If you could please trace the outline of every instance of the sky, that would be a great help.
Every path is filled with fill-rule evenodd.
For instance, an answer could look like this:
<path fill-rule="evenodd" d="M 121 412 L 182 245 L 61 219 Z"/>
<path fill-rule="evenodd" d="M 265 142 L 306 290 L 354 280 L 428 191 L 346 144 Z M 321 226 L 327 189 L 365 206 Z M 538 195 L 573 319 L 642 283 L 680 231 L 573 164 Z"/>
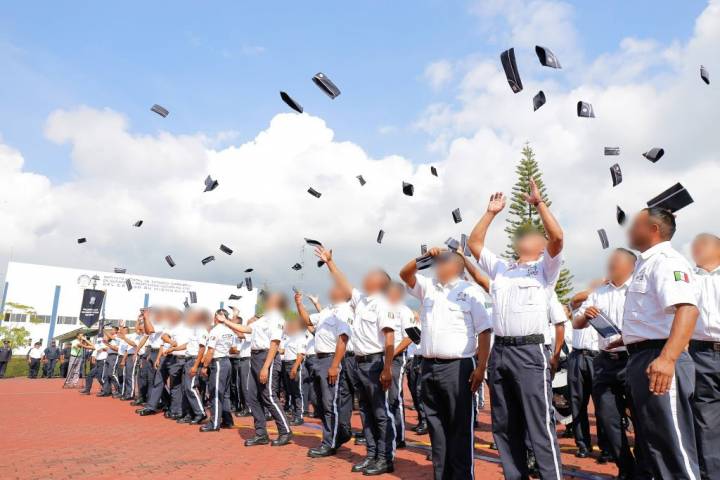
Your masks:
<path fill-rule="evenodd" d="M 566 265 L 574 272 L 578 289 L 601 273 L 605 256 L 595 231 L 605 227 L 613 246 L 625 245 L 623 230 L 614 223 L 615 204 L 633 214 L 651 197 L 680 180 L 697 202 L 679 215 L 676 246 L 685 252 L 694 232 L 719 230 L 715 181 L 718 177 L 718 89 L 712 74 L 720 71 L 720 1 L 567 2 L 559 0 L 432 1 L 325 3 L 321 9 L 301 2 L 124 2 L 115 6 L 98 2 L 4 2 L 0 7 L 0 179 L 0 264 L 6 259 L 108 270 L 118 265 L 141 274 L 236 284 L 246 266 L 256 267 L 256 278 L 284 289 L 295 283 L 319 292 L 327 287 L 326 273 L 315 268 L 301 238 L 316 237 L 332 248 L 355 281 L 368 266 L 381 265 L 393 274 L 426 243 L 437 243 L 471 229 L 492 191 L 512 189 L 514 166 L 526 141 L 535 148 L 557 215 L 566 230 Z M 513 95 L 501 71 L 499 53 L 514 46 L 525 90 Z M 322 70 L 343 90 L 338 98 L 330 101 L 309 79 Z M 560 59 L 562 70 L 543 68 L 532 51 L 537 44 L 549 47 Z M 592 102 L 598 118 L 578 119 L 574 112 L 576 101 Z M 278 98 L 284 89 L 306 108 L 301 116 L 290 111 Z M 617 159 L 627 180 L 613 190 L 607 168 Z M 490 232 L 489 245 L 503 250 L 502 217 Z M 639 154 L 657 145 L 668 153 L 654 165 Z M 530 99 L 541 88 L 549 102 L 533 113 Z M 221 181 L 216 192 L 201 193 L 207 173 Z M 603 145 L 621 146 L 622 156 L 612 159 L 601 156 Z M 416 184 L 415 197 L 401 196 L 402 180 Z M 172 112 L 164 119 L 148 110 L 156 102 Z M 460 207 L 465 221 L 454 226 L 449 212 Z M 700 63 L 711 71 L 710 86 L 699 78 Z M 230 258 L 217 251 L 221 242 L 237 250 Z M 304 192 L 310 185 L 324 193 L 318 201 Z M 162 258 L 171 253 L 179 265 L 171 271 Z M 219 260 L 202 268 L 199 260 L 212 253 Z M 288 267 L 304 259 L 307 268 L 297 274 Z M 380 227 L 387 232 L 382 246 L 374 242 Z M 362 173 L 369 183 L 361 189 L 354 176 Z M 439 178 L 429 176 L 429 163 L 438 167 Z M 129 227 L 140 218 L 146 220 L 141 230 Z M 74 243 L 83 235 L 88 244 Z"/>

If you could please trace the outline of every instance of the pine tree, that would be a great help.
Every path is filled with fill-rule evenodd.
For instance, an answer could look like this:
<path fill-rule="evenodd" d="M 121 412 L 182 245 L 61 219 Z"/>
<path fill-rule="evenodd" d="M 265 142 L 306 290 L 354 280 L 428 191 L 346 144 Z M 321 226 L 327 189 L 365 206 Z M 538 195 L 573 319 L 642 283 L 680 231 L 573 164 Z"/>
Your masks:
<path fill-rule="evenodd" d="M 522 151 L 522 157 L 516 169 L 518 179 L 512 190 L 510 197 L 509 214 L 505 230 L 510 240 L 505 253 L 505 257 L 517 260 L 518 256 L 514 249 L 513 242 L 517 235 L 529 231 L 538 231 L 544 233 L 544 228 L 537 209 L 525 201 L 525 195 L 530 192 L 530 179 L 534 179 L 542 197 L 547 206 L 551 207 L 551 202 L 548 197 L 539 166 L 532 149 L 527 143 Z M 572 284 L 573 277 L 567 268 L 562 268 L 555 289 L 559 299 L 564 304 L 568 302 L 573 289 Z"/>

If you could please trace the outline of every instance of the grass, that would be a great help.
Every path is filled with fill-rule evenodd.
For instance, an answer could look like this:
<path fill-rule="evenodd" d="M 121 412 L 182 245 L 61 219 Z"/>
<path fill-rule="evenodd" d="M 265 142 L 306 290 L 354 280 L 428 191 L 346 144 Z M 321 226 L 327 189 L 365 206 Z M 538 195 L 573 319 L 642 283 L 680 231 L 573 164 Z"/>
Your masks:
<path fill-rule="evenodd" d="M 13 356 L 7 367 L 5 373 L 5 378 L 18 377 L 27 377 L 30 369 L 25 356 Z M 59 377 L 60 369 L 60 364 L 58 360 L 55 370 L 54 375 Z M 43 366 L 41 365 L 38 377 L 39 379 L 42 372 Z"/>

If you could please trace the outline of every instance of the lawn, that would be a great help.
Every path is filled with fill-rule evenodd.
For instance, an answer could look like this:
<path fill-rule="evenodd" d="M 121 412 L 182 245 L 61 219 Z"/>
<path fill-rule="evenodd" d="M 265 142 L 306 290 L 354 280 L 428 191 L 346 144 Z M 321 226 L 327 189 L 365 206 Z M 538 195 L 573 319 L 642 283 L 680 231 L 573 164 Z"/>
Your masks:
<path fill-rule="evenodd" d="M 6 378 L 15 377 L 28 376 L 29 366 L 25 356 L 14 356 L 9 363 L 6 370 L 5 375 Z M 60 371 L 60 363 L 58 362 L 55 369 L 54 375 L 58 376 Z M 38 373 L 38 379 L 42 373 L 42 365 L 39 375 Z"/>

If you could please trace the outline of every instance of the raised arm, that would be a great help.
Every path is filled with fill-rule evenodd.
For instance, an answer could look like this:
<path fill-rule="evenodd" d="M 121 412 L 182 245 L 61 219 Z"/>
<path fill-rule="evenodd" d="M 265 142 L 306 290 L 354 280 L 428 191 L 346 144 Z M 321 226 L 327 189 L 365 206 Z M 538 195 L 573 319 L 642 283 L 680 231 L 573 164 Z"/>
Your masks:
<path fill-rule="evenodd" d="M 142 313 L 144 329 L 145 333 L 149 335 L 155 333 L 155 329 L 152 323 L 149 318 L 150 316 L 150 310 L 148 309 L 144 309 Z"/>
<path fill-rule="evenodd" d="M 311 322 L 309 314 L 304 306 L 302 299 L 302 293 L 296 293 L 294 297 L 297 309 L 298 314 L 304 323 L 306 327 L 312 326 L 312 322 Z"/>
<path fill-rule="evenodd" d="M 339 269 L 336 265 L 333 259 L 331 250 L 328 250 L 323 247 L 316 247 L 315 251 L 315 255 L 325 262 L 333 278 L 348 297 L 352 294 L 353 287 L 346 277 Z"/>
<path fill-rule="evenodd" d="M 228 320 L 223 318 L 222 321 L 226 326 L 232 330 L 237 333 L 243 334 L 247 334 L 252 333 L 252 327 L 248 325 L 243 325 L 234 323 Z"/>
<path fill-rule="evenodd" d="M 465 263 L 465 267 L 471 277 L 476 283 L 482 287 L 485 292 L 490 293 L 490 279 L 479 270 L 467 257 L 463 255 L 463 258 Z"/>
<path fill-rule="evenodd" d="M 308 297 L 316 310 L 318 313 L 322 310 L 322 306 L 317 296 L 309 295 L 308 296 Z"/>
<path fill-rule="evenodd" d="M 399 273 L 400 277 L 403 281 L 410 289 L 414 288 L 417 282 L 416 276 L 417 270 L 417 263 L 416 259 L 413 259 L 404 265 Z M 434 247 L 428 250 L 427 254 L 433 257 L 438 256 L 443 250 L 437 247 Z"/>
<path fill-rule="evenodd" d="M 525 196 L 528 203 L 536 208 L 543 224 L 546 233 L 548 238 L 547 251 L 554 259 L 562 250 L 563 246 L 563 233 L 562 229 L 544 201 L 537 185 L 534 179 L 530 179 L 530 194 Z"/>
<path fill-rule="evenodd" d="M 501 212 L 505 206 L 506 202 L 504 194 L 499 191 L 491 195 L 489 203 L 486 212 L 480 219 L 473 229 L 468 239 L 468 245 L 474 257 L 478 259 L 484 247 L 487 230 L 497 214 Z"/>

